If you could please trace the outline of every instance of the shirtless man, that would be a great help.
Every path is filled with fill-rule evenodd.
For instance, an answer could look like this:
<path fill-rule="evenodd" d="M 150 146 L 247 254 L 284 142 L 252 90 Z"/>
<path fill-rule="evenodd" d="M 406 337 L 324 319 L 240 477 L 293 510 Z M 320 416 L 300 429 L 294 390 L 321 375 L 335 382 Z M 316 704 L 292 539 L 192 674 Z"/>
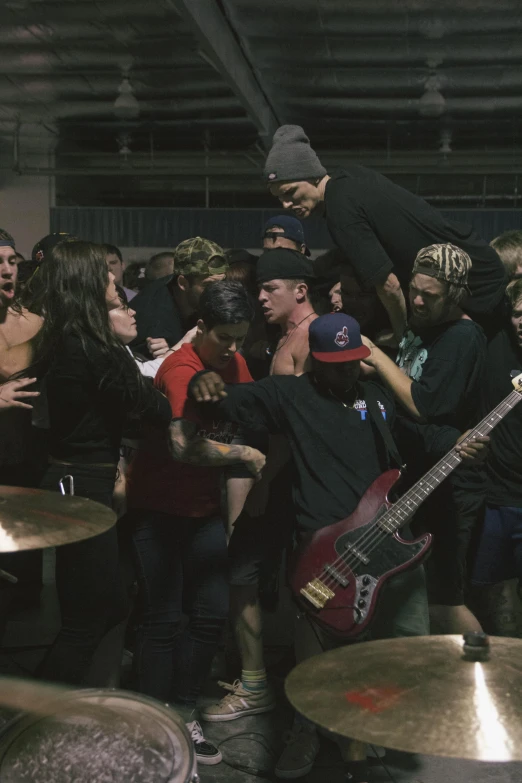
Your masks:
<path fill-rule="evenodd" d="M 31 342 L 41 327 L 42 319 L 23 308 L 15 302 L 16 287 L 18 266 L 14 240 L 7 232 L 0 229 L 0 383 L 4 383 L 13 375 L 26 368 L 32 361 L 32 349 Z M 14 384 L 10 383 L 9 388 L 21 389 L 29 383 L 24 381 Z M 16 399 L 21 399 L 30 393 L 18 391 Z M 35 396 L 33 391 L 29 396 Z M 16 407 L 26 407 L 20 405 Z M 4 416 L 2 422 L 6 420 Z"/>
<path fill-rule="evenodd" d="M 317 316 L 309 300 L 307 280 L 313 278 L 311 263 L 300 253 L 284 248 L 279 248 L 264 253 L 260 256 L 257 267 L 257 281 L 260 288 L 259 299 L 267 324 L 279 324 L 281 331 L 281 336 L 273 353 L 270 374 L 283 375 L 300 375 L 309 369 L 308 327 Z"/>
<path fill-rule="evenodd" d="M 32 340 L 41 327 L 42 319 L 21 307 L 15 299 L 18 268 L 14 239 L 5 231 L 0 229 L 0 465 L 1 483 L 19 486 L 34 485 L 31 478 L 33 464 L 37 458 L 32 437 L 31 420 L 31 398 L 39 396 L 37 392 L 26 389 L 35 382 L 35 378 L 20 380 L 9 380 L 11 376 L 28 367 L 32 360 Z M 15 590 L 19 597 L 23 583 L 38 582 L 39 553 L 17 553 L 0 555 L 0 567 L 18 577 L 20 582 Z M 0 628 L 4 624 L 6 612 L 14 592 L 9 588 L 3 590 L 0 599 Z"/>
<path fill-rule="evenodd" d="M 211 722 L 229 720 L 269 711 L 275 707 L 274 697 L 268 687 L 263 655 L 262 618 L 258 597 L 259 572 L 262 563 L 280 562 L 281 553 L 290 537 L 294 521 L 294 513 L 291 495 L 291 481 L 285 466 L 291 456 L 285 437 L 275 435 L 270 440 L 266 465 L 261 479 L 248 495 L 253 483 L 251 479 L 236 477 L 227 481 L 243 482 L 243 496 L 235 511 L 229 508 L 229 524 L 237 522 L 229 549 L 231 563 L 230 584 L 231 619 L 240 652 L 242 664 L 241 680 L 233 684 L 221 683 L 229 693 L 218 703 L 205 708 L 200 712 L 203 719 Z M 303 253 L 286 248 L 265 251 L 259 258 L 256 272 L 260 292 L 258 297 L 267 323 L 280 325 L 281 335 L 272 354 L 270 375 L 301 375 L 310 369 L 308 326 L 317 318 L 308 296 L 308 281 L 314 277 L 311 263 Z M 245 513 L 238 517 L 247 494 Z M 240 493 L 235 491 L 234 496 L 240 498 Z"/>
<path fill-rule="evenodd" d="M 16 304 L 15 299 L 18 267 L 14 240 L 7 232 L 0 229 L 0 381 L 5 381 L 12 375 L 26 368 L 30 363 L 32 355 L 30 342 L 39 330 L 43 320 Z"/>

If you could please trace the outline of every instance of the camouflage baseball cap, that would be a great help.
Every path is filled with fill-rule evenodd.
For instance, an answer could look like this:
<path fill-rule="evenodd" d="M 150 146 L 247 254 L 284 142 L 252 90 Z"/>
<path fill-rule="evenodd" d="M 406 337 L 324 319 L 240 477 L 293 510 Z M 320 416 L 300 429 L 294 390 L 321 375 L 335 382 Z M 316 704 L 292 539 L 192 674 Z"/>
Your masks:
<path fill-rule="evenodd" d="M 472 265 L 471 259 L 467 253 L 453 244 L 434 244 L 420 250 L 417 255 L 413 266 L 412 275 L 419 274 L 424 274 L 468 289 L 468 275 Z"/>
<path fill-rule="evenodd" d="M 199 237 L 195 237 L 181 242 L 176 248 L 174 252 L 174 266 L 175 274 L 187 275 L 192 274 L 208 277 L 219 274 L 223 274 L 227 271 L 229 264 L 225 257 L 224 250 L 218 245 L 210 240 Z"/>

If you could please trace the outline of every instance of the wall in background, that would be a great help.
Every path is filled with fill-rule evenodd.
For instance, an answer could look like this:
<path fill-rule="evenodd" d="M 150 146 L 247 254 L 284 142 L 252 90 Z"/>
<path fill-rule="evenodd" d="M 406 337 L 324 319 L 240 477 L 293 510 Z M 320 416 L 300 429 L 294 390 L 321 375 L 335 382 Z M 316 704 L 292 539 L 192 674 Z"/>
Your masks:
<path fill-rule="evenodd" d="M 248 209 L 198 209 L 74 207 L 52 207 L 51 212 L 51 230 L 69 232 L 83 238 L 98 242 L 109 242 L 125 248 L 156 249 L 173 248 L 184 239 L 195 236 L 203 236 L 213 240 L 225 247 L 256 247 L 260 245 L 264 224 L 269 217 L 279 214 L 280 210 Z M 522 210 L 507 209 L 489 210 L 485 209 L 469 210 L 442 210 L 445 216 L 452 220 L 473 225 L 474 229 L 488 242 L 496 236 L 509 229 L 522 229 Z M 326 248 L 332 245 L 324 220 L 310 218 L 304 225 L 307 242 L 311 248 Z"/>
<path fill-rule="evenodd" d="M 21 176 L 13 172 L 3 172 L 0 177 L 0 227 L 8 231 L 14 238 L 17 250 L 29 259 L 34 244 L 50 232 L 50 210 L 53 204 L 54 192 L 54 178 Z"/>

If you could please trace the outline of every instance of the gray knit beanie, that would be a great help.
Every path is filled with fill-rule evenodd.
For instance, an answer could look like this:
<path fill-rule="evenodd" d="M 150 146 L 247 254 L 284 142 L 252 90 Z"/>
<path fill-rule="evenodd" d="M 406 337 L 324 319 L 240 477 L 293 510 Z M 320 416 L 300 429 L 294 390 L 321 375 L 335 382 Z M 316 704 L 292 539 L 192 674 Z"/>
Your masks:
<path fill-rule="evenodd" d="M 295 125 L 283 125 L 277 129 L 274 135 L 271 149 L 267 157 L 264 169 L 264 176 L 268 184 L 284 181 L 299 181 L 307 179 L 322 178 L 328 173 L 311 147 L 310 142 L 302 127 Z"/>

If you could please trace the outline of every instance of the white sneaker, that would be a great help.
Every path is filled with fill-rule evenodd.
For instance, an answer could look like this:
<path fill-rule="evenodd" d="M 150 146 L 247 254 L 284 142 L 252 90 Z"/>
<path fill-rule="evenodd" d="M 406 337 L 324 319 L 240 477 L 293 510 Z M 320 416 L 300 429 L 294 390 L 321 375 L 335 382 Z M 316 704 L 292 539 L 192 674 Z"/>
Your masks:
<path fill-rule="evenodd" d="M 264 713 L 273 710 L 276 705 L 272 691 L 268 688 L 260 691 L 249 691 L 244 688 L 240 680 L 236 680 L 233 684 L 219 681 L 219 685 L 230 692 L 217 703 L 210 705 L 201 709 L 200 713 L 202 720 L 212 722 L 231 721 L 242 717 Z"/>
<path fill-rule="evenodd" d="M 222 762 L 222 755 L 219 749 L 211 743 L 205 739 L 202 729 L 198 721 L 194 721 L 186 724 L 188 730 L 190 734 L 193 743 L 198 764 L 205 765 L 214 765 Z"/>

